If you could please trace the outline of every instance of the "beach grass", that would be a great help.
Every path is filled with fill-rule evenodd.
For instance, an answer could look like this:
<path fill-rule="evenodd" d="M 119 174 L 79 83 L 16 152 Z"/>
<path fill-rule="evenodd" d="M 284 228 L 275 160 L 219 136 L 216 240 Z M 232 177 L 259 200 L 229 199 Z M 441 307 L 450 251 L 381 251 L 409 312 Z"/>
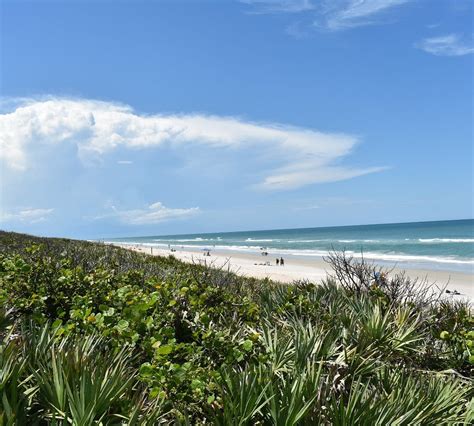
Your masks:
<path fill-rule="evenodd" d="M 121 248 L 91 242 L 34 237 L 20 234 L 0 232 L 0 424 L 75 424 L 129 424 L 306 425 L 471 424 L 474 420 L 474 320 L 471 303 L 440 298 L 402 277 L 393 282 L 377 278 L 374 268 L 334 253 L 335 276 L 316 283 L 304 281 L 287 284 L 240 276 L 229 270 L 182 262 L 172 256 L 150 256 Z"/>

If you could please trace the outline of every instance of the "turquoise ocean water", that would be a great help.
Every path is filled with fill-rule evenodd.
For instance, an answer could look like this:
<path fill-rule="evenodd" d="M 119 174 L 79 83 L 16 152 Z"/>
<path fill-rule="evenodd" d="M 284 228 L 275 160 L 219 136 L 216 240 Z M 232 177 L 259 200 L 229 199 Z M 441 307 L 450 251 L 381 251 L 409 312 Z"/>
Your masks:
<path fill-rule="evenodd" d="M 200 234 L 132 237 L 109 239 L 109 241 L 160 247 L 177 247 L 258 253 L 264 248 L 271 255 L 303 256 L 309 258 L 322 257 L 332 249 L 343 250 L 358 257 L 362 252 L 364 257 L 379 263 L 404 267 L 447 270 L 474 273 L 474 219 L 465 220 L 407 223 L 334 227 L 237 232 L 227 232 Z"/>

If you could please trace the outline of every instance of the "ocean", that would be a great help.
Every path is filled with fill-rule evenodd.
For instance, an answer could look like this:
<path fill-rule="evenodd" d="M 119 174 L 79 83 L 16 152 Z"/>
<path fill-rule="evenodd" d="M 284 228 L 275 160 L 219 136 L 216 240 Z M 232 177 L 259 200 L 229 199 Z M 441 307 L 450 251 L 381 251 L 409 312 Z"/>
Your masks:
<path fill-rule="evenodd" d="M 272 230 L 176 235 L 131 237 L 111 239 L 107 241 L 129 244 L 141 244 L 153 247 L 175 247 L 258 253 L 264 250 L 271 254 L 286 256 L 323 257 L 331 250 L 345 250 L 348 254 L 359 257 L 363 254 L 364 258 L 385 265 L 425 269 L 444 270 L 474 273 L 474 219 L 462 220 L 388 224 Z"/>

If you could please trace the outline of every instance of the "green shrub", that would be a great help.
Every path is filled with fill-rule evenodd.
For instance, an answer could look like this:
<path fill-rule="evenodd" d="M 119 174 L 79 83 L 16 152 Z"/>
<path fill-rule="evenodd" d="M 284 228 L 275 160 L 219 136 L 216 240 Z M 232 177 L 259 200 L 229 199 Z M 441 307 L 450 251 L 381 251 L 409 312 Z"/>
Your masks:
<path fill-rule="evenodd" d="M 44 239 L 0 231 L 0 425 L 29 424 L 202 424 L 281 425 L 374 424 L 451 424 L 472 422 L 474 321 L 470 304 L 434 299 L 426 286 L 419 289 L 403 275 L 375 286 L 368 281 L 374 269 L 368 264 L 359 265 L 338 255 L 340 284 L 333 278 L 321 283 L 298 282 L 288 286 L 265 280 L 249 279 L 221 270 L 178 262 L 175 258 L 154 257 L 106 245 L 60 239 Z"/>

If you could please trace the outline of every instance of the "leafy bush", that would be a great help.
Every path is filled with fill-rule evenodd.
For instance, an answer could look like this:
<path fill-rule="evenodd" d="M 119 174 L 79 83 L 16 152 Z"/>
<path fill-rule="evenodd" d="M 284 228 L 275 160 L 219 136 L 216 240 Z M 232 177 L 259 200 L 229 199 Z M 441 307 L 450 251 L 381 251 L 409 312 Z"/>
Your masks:
<path fill-rule="evenodd" d="M 181 263 L 174 258 L 154 257 L 102 244 L 60 239 L 46 239 L 1 232 L 0 243 L 0 424 L 206 424 L 277 425 L 375 424 L 469 424 L 474 417 L 473 357 L 474 325 L 471 305 L 439 299 L 429 286 L 418 287 L 403 275 L 374 280 L 378 268 L 333 254 L 335 277 L 317 285 L 303 281 L 288 285 L 240 277 L 227 271 Z"/>

